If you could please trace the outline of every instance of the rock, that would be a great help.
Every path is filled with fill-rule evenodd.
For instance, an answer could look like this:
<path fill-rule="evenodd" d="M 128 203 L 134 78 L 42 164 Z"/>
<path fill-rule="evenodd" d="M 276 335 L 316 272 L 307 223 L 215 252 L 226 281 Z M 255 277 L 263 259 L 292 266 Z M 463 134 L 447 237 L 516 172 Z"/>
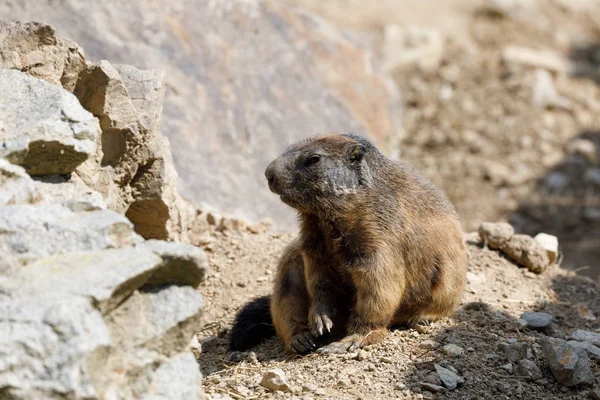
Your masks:
<path fill-rule="evenodd" d="M 23 166 L 29 175 L 69 174 L 95 152 L 99 130 L 98 121 L 80 105 L 76 97 L 65 90 L 21 72 L 13 70 L 0 70 L 0 112 L 0 119 L 3 125 L 0 135 L 0 156 L 17 165 Z"/>
<path fill-rule="evenodd" d="M 193 246 L 181 243 L 168 242 L 155 240 L 149 240 L 141 243 L 136 247 L 151 251 L 161 257 L 163 261 L 162 266 L 144 283 L 148 286 L 156 286 L 168 284 L 187 285 L 191 286 L 195 288 L 204 280 L 208 266 L 208 260 L 203 250 Z"/>
<path fill-rule="evenodd" d="M 443 346 L 441 350 L 444 355 L 454 357 L 460 356 L 464 353 L 464 349 L 461 347 L 454 344 L 448 344 L 444 346 Z"/>
<path fill-rule="evenodd" d="M 368 354 L 365 350 L 361 349 L 359 349 L 357 353 L 357 357 L 355 358 L 359 361 L 362 361 L 368 358 Z"/>
<path fill-rule="evenodd" d="M 432 372 L 426 376 L 424 380 L 424 382 L 436 385 L 438 385 L 438 386 L 442 384 L 438 373 L 434 372 Z"/>
<path fill-rule="evenodd" d="M 17 22 L 11 23 L 0 21 L 0 69 L 13 69 L 25 71 L 30 75 L 47 81 L 55 85 L 62 86 L 67 90 L 72 92 L 77 81 L 80 71 L 85 68 L 85 61 L 82 50 L 70 40 L 56 37 L 54 28 L 48 25 L 34 22 L 25 23 Z M 10 19 L 7 15 L 7 20 L 24 19 L 16 17 Z"/>
<path fill-rule="evenodd" d="M 28 204 L 40 201 L 40 195 L 36 184 L 29 176 L 22 167 L 14 165 L 0 157 L 0 206 L 20 204 Z"/>
<path fill-rule="evenodd" d="M 393 361 L 392 358 L 388 357 L 381 357 L 380 360 L 381 362 L 390 364 L 394 362 Z"/>
<path fill-rule="evenodd" d="M 26 294 L 34 296 L 38 293 L 49 293 L 88 297 L 93 300 L 95 306 L 104 314 L 109 313 L 146 281 L 161 264 L 160 258 L 150 252 L 130 248 L 105 250 L 101 252 L 73 253 L 52 256 L 40 259 L 21 269 L 4 284 L 15 291 L 19 290 Z"/>
<path fill-rule="evenodd" d="M 204 399 L 204 395 L 201 384 L 202 380 L 202 376 L 198 364 L 191 353 L 181 353 L 160 364 L 151 376 L 147 393 L 148 394 L 142 398 L 150 400 L 182 400 L 195 399 L 199 400 Z"/>
<path fill-rule="evenodd" d="M 581 342 L 586 341 L 584 342 L 589 342 L 594 345 L 596 346 L 600 346 L 600 333 L 582 330 L 576 330 L 571 336 L 573 339 Z"/>
<path fill-rule="evenodd" d="M 574 305 L 574 307 L 578 315 L 582 318 L 588 321 L 595 321 L 596 317 L 594 313 L 584 304 L 583 303 L 579 303 L 579 304 Z"/>
<path fill-rule="evenodd" d="M 534 238 L 537 242 L 541 244 L 544 249 L 545 249 L 550 263 L 555 263 L 557 259 L 558 253 L 558 237 L 544 233 L 538 233 Z"/>
<path fill-rule="evenodd" d="M 579 138 L 575 139 L 568 143 L 566 150 L 569 154 L 581 156 L 587 163 L 592 164 L 596 163 L 598 159 L 598 152 L 594 142 L 588 139 L 583 139 Z"/>
<path fill-rule="evenodd" d="M 597 361 L 600 362 L 600 347 L 598 347 L 589 342 L 584 341 L 582 342 L 574 340 L 571 340 L 567 342 L 572 346 L 582 348 L 587 352 L 588 356 Z"/>
<path fill-rule="evenodd" d="M 507 372 L 507 373 L 512 374 L 514 371 L 514 367 L 512 363 L 510 362 L 506 364 L 501 366 L 500 368 L 501 368 Z"/>
<path fill-rule="evenodd" d="M 441 63 L 444 53 L 444 39 L 439 31 L 431 28 L 415 26 L 386 25 L 384 32 L 383 56 L 383 69 L 389 72 L 393 72 L 406 67 L 416 66 L 425 71 L 434 71 L 438 69 Z"/>
<path fill-rule="evenodd" d="M 421 383 L 421 385 L 422 388 L 431 392 L 434 393 L 442 392 L 446 390 L 446 388 L 430 383 L 425 382 Z"/>
<path fill-rule="evenodd" d="M 205 0 L 197 7 L 172 7 L 166 20 L 160 7 L 154 8 L 139 0 L 129 2 L 124 9 L 119 1 L 96 2 L 88 0 L 83 2 L 67 2 L 58 7 L 46 1 L 39 3 L 24 3 L 18 7 L 0 5 L 0 13 L 5 20 L 35 19 L 40 16 L 79 43 L 90 59 L 149 66 L 168 72 L 170 89 L 164 104 L 163 133 L 170 138 L 183 195 L 195 202 L 205 201 L 226 212 L 235 212 L 254 222 L 265 217 L 272 217 L 277 228 L 293 229 L 295 217 L 279 199 L 268 191 L 263 174 L 266 165 L 289 145 L 310 134 L 331 130 L 362 132 L 368 136 L 386 153 L 393 156 L 401 137 L 401 98 L 391 80 L 379 73 L 371 60 L 370 52 L 361 39 L 326 22 L 280 2 L 259 0 L 210 2 Z M 113 194 L 114 204 L 128 192 L 119 190 Z M 126 198 L 121 207 L 128 208 L 130 199 Z M 200 162 L 211 168 L 198 168 Z M 104 194 L 98 186 L 89 186 Z"/>
<path fill-rule="evenodd" d="M 309 382 L 305 382 L 302 386 L 302 390 L 305 392 L 315 392 L 318 388 L 318 386 L 313 384 Z"/>
<path fill-rule="evenodd" d="M 525 327 L 531 329 L 547 333 L 551 332 L 552 326 L 552 322 L 553 318 L 551 314 L 540 312 L 524 312 L 519 319 L 525 321 Z"/>
<path fill-rule="evenodd" d="M 419 345 L 420 348 L 429 349 L 437 349 L 440 345 L 440 343 L 436 341 L 432 340 L 423 340 Z"/>
<path fill-rule="evenodd" d="M 565 340 L 554 338 L 545 338 L 541 343 L 544 354 L 553 375 L 559 383 L 569 387 L 581 384 L 591 384 L 593 380 L 586 351 L 582 348 L 576 347 L 569 344 Z"/>
<path fill-rule="evenodd" d="M 541 50 L 519 46 L 507 46 L 502 53 L 502 58 L 505 63 L 537 68 L 542 68 L 553 72 L 569 74 L 578 74 L 591 71 L 592 67 L 586 63 L 579 63 L 573 62 L 566 57 L 558 53 L 548 50 Z"/>
<path fill-rule="evenodd" d="M 190 341 L 201 321 L 204 303 L 199 294 L 191 287 L 168 286 L 164 288 L 154 289 L 147 291 L 137 291 L 107 317 L 106 321 L 115 344 L 125 351 L 133 351 L 138 348 L 144 348 L 167 356 L 171 356 L 184 350 Z"/>
<path fill-rule="evenodd" d="M 7 252 L 5 256 L 13 257 L 23 263 L 50 255 L 72 252 L 82 252 L 130 246 L 142 240 L 133 230 L 132 224 L 123 216 L 108 210 L 101 210 L 76 213 L 59 204 L 37 205 L 15 205 L 0 207 L 0 230 L 7 233 L 0 237 L 0 242 L 4 242 L 7 246 Z"/>
<path fill-rule="evenodd" d="M 527 235 L 519 234 L 515 234 L 506 242 L 502 245 L 501 249 L 511 260 L 537 274 L 544 272 L 549 264 L 549 260 L 546 251 L 539 242 Z"/>
<path fill-rule="evenodd" d="M 450 390 L 454 390 L 458 385 L 464 384 L 464 379 L 455 373 L 448 369 L 443 367 L 436 363 L 435 368 L 440 377 L 441 381 L 445 387 Z"/>
<path fill-rule="evenodd" d="M 542 374 L 540 370 L 537 366 L 535 362 L 527 359 L 523 359 L 518 362 L 517 367 L 517 375 L 531 381 L 535 381 L 542 378 Z"/>
<path fill-rule="evenodd" d="M 281 369 L 277 368 L 268 371 L 264 374 L 261 380 L 260 385 L 272 391 L 281 391 L 286 392 L 289 388 L 289 384 L 286 377 L 284 373 Z"/>
<path fill-rule="evenodd" d="M 584 174 L 584 182 L 592 184 L 598 186 L 600 186 L 600 168 L 587 168 Z"/>
<path fill-rule="evenodd" d="M 492 249 L 499 249 L 513 236 L 514 232 L 514 228 L 510 224 L 506 223 L 497 223 L 485 222 L 480 225 L 478 232 L 481 239 L 486 244 Z"/>
<path fill-rule="evenodd" d="M 511 362 L 515 363 L 523 359 L 527 358 L 528 343 L 513 343 L 508 345 L 505 350 L 505 354 L 507 359 Z"/>
<path fill-rule="evenodd" d="M 105 364 L 112 344 L 109 332 L 103 321 L 102 316 L 86 297 L 58 296 L 41 290 L 36 297 L 3 297 L 0 301 L 0 357 L 3 361 L 0 370 L 0 390 L 5 397 L 26 399 L 41 398 L 51 399 L 72 398 L 100 398 L 101 395 L 94 386 L 96 366 Z"/>
<path fill-rule="evenodd" d="M 571 108 L 571 103 L 567 98 L 560 96 L 554 84 L 551 74 L 547 70 L 538 69 L 535 73 L 534 81 L 533 85 L 532 102 L 536 107 L 543 108 L 560 108 L 567 109 Z"/>

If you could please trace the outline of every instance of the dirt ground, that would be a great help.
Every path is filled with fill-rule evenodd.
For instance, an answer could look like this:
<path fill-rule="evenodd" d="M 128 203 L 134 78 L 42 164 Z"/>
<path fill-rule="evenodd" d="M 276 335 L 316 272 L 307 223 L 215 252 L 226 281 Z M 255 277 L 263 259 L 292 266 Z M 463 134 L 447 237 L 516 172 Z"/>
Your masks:
<path fill-rule="evenodd" d="M 565 338 L 576 329 L 596 330 L 600 328 L 600 322 L 584 319 L 577 310 L 582 304 L 596 314 L 600 313 L 600 291 L 593 281 L 555 266 L 540 276 L 511 263 L 497 252 L 470 241 L 469 282 L 458 311 L 453 318 L 434 323 L 420 332 L 413 330 L 395 330 L 382 343 L 366 348 L 364 359 L 358 360 L 356 352 L 344 355 L 287 357 L 278 338 L 272 338 L 249 353 L 238 354 L 238 360 L 228 361 L 228 333 L 235 314 L 244 303 L 257 296 L 270 293 L 274 269 L 280 252 L 292 236 L 267 233 L 255 234 L 226 231 L 222 233 L 214 231 L 204 240 L 212 271 L 199 289 L 206 300 L 206 326 L 197 334 L 203 348 L 199 361 L 205 378 L 204 389 L 212 398 L 276 398 L 371 399 L 434 398 L 432 394 L 421 389 L 421 384 L 434 369 L 434 363 L 454 367 L 466 382 L 455 390 L 435 394 L 436 399 L 586 399 L 590 389 L 584 387 L 571 389 L 556 383 L 540 352 L 538 341 L 545 334 L 520 329 L 516 321 L 525 310 L 545 311 L 554 317 L 555 337 Z M 531 344 L 532 358 L 543 372 L 543 378 L 534 382 L 501 369 L 508 362 L 500 346 L 514 339 Z M 282 368 L 291 384 L 291 391 L 273 393 L 259 385 L 262 375 L 271 368 Z M 452 343 L 465 349 L 465 354 L 456 357 L 446 356 L 439 349 L 423 348 L 429 339 L 444 345 Z M 593 364 L 594 383 L 600 386 L 600 366 Z"/>

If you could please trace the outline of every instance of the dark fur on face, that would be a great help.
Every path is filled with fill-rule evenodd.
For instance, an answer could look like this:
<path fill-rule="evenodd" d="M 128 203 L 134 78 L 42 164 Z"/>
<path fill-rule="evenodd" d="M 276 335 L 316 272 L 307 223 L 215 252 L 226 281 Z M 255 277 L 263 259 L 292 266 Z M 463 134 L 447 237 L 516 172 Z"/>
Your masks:
<path fill-rule="evenodd" d="M 321 214 L 325 209 L 329 212 L 333 209 L 341 210 L 357 193 L 371 185 L 373 178 L 373 168 L 386 159 L 369 141 L 362 137 L 354 134 L 325 134 L 291 146 L 279 157 L 272 162 L 265 171 L 270 190 L 280 196 L 283 202 L 301 212 L 315 214 Z"/>

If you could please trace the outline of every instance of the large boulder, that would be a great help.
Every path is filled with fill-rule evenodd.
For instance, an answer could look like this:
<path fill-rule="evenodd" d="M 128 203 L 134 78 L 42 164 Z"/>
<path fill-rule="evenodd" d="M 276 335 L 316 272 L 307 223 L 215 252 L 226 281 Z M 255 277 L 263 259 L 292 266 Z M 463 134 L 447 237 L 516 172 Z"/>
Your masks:
<path fill-rule="evenodd" d="M 21 20 L 43 19 L 79 43 L 93 59 L 107 59 L 117 63 L 134 63 L 141 68 L 159 68 L 166 72 L 169 88 L 166 97 L 162 130 L 170 138 L 182 194 L 198 203 L 204 202 L 220 210 L 257 220 L 266 217 L 273 218 L 279 228 L 292 228 L 295 215 L 268 191 L 263 174 L 265 167 L 288 145 L 309 135 L 331 131 L 354 131 L 366 134 L 387 154 L 394 155 L 400 136 L 400 98 L 392 84 L 373 67 L 368 49 L 349 33 L 343 32 L 319 18 L 308 15 L 280 2 L 263 1 L 158 0 L 150 8 L 144 0 L 125 2 L 119 0 L 63 2 L 59 8 L 49 0 L 26 0 L 9 5 L 0 4 L 0 13 L 5 18 Z"/>
<path fill-rule="evenodd" d="M 91 155 L 95 152 L 99 128 L 97 119 L 82 107 L 75 96 L 62 88 L 15 70 L 0 70 L 0 157 L 5 158 L 14 164 L 23 166 L 30 175 L 68 174 L 72 172 Z"/>

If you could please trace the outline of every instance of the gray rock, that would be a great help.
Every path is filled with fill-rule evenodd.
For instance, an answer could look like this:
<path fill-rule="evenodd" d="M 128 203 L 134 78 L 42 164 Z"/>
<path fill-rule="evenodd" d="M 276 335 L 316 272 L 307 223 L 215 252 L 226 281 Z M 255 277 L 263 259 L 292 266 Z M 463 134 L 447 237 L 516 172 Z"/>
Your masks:
<path fill-rule="evenodd" d="M 553 318 L 551 314 L 540 312 L 524 312 L 519 319 L 525 321 L 525 327 L 531 329 L 547 333 L 552 331 L 552 324 Z"/>
<path fill-rule="evenodd" d="M 478 232 L 480 237 L 482 241 L 488 245 L 492 249 L 498 249 L 512 237 L 514 233 L 514 228 L 510 224 L 506 223 L 499 223 L 485 222 L 480 225 Z"/>
<path fill-rule="evenodd" d="M 74 296 L 83 296 L 92 299 L 96 307 L 104 314 L 110 312 L 144 283 L 161 264 L 160 258 L 151 252 L 132 248 L 112 249 L 99 252 L 73 253 L 52 256 L 40 259 L 21 269 L 4 284 L 14 292 L 18 291 L 25 295 L 35 296 L 39 293 L 50 293 Z"/>
<path fill-rule="evenodd" d="M 33 203 L 40 200 L 40 196 L 35 183 L 29 176 L 22 167 L 14 165 L 0 157 L 0 206 L 19 204 L 24 204 Z"/>
<path fill-rule="evenodd" d="M 141 398 L 144 400 L 199 400 L 204 398 L 201 384 L 202 376 L 199 366 L 191 353 L 186 352 L 174 356 L 161 364 L 156 370 L 152 376 L 147 393 Z"/>
<path fill-rule="evenodd" d="M 112 342 L 101 315 L 85 297 L 59 296 L 42 291 L 31 297 L 8 298 L 4 295 L 0 299 L 0 391 L 6 398 L 35 399 L 96 398 L 100 397 L 94 385 L 96 366 L 105 364 Z"/>
<path fill-rule="evenodd" d="M 589 342 L 592 344 L 596 346 L 600 346 L 600 333 L 593 332 L 584 330 L 576 330 L 571 336 L 574 340 L 581 341 Z"/>
<path fill-rule="evenodd" d="M 567 98 L 560 96 L 554 84 L 552 76 L 548 71 L 541 69 L 536 70 L 533 84 L 532 103 L 539 108 L 559 108 L 568 109 L 571 107 L 571 103 Z"/>
<path fill-rule="evenodd" d="M 542 245 L 530 236 L 522 234 L 515 234 L 506 242 L 502 245 L 501 249 L 511 260 L 520 265 L 529 269 L 530 271 L 538 274 L 544 272 L 548 266 L 550 262 L 546 251 Z"/>
<path fill-rule="evenodd" d="M 22 262 L 26 262 L 51 255 L 72 252 L 94 251 L 109 248 L 118 248 L 132 245 L 142 240 L 133 230 L 133 226 L 124 216 L 108 210 L 104 210 L 76 213 L 59 204 L 37 205 L 13 205 L 0 207 L 0 231 L 5 232 L 0 239 L 6 246 L 9 252 L 4 255 L 16 258 Z"/>
<path fill-rule="evenodd" d="M 448 344 L 443 346 L 441 350 L 444 355 L 455 357 L 460 356 L 464 353 L 464 349 L 461 347 L 454 344 Z"/>
<path fill-rule="evenodd" d="M 527 359 L 523 359 L 518 362 L 517 367 L 517 375 L 531 381 L 535 381 L 542 378 L 542 374 L 536 363 Z"/>
<path fill-rule="evenodd" d="M 30 175 L 69 174 L 95 152 L 99 128 L 98 121 L 80 105 L 76 97 L 72 94 L 61 88 L 21 72 L 13 70 L 0 70 L 0 119 L 3 125 L 0 134 L 0 156 L 15 164 L 23 166 Z"/>
<path fill-rule="evenodd" d="M 511 374 L 514 372 L 514 365 L 510 362 L 506 364 L 501 366 L 500 368 L 501 368 L 508 373 Z"/>
<path fill-rule="evenodd" d="M 200 325 L 204 303 L 200 295 L 191 287 L 169 286 L 148 291 L 137 291 L 125 301 L 115 310 L 107 316 L 106 320 L 115 344 L 127 351 L 142 347 L 169 356 L 182 351 L 186 348 L 195 332 Z"/>
<path fill-rule="evenodd" d="M 285 391 L 289 390 L 289 384 L 286 377 L 284 372 L 281 369 L 277 368 L 268 371 L 264 374 L 261 380 L 260 385 L 272 391 Z"/>
<path fill-rule="evenodd" d="M 204 279 L 208 266 L 208 260 L 203 250 L 197 247 L 181 243 L 168 242 L 155 240 L 149 240 L 139 244 L 137 247 L 151 251 L 161 257 L 163 261 L 163 265 L 150 277 L 146 283 L 149 286 L 155 286 L 169 284 L 188 285 L 196 288 Z"/>
<path fill-rule="evenodd" d="M 435 368 L 440 377 L 440 379 L 444 386 L 450 390 L 454 390 L 458 385 L 464 384 L 464 379 L 449 369 L 445 368 L 440 365 L 436 363 Z"/>
<path fill-rule="evenodd" d="M 505 349 L 505 354 L 507 358 L 510 362 L 517 362 L 527 357 L 528 344 L 523 342 L 519 343 L 513 343 L 508 345 Z"/>
<path fill-rule="evenodd" d="M 67 2 L 58 7 L 48 0 L 20 2 L 18 8 L 0 4 L 0 14 L 7 20 L 35 20 L 40 16 L 80 44 L 91 59 L 128 63 L 168 71 L 170 92 L 165 101 L 162 131 L 170 138 L 183 194 L 194 201 L 204 201 L 225 211 L 239 213 L 254 221 L 271 216 L 279 228 L 293 229 L 295 217 L 279 199 L 268 191 L 263 174 L 266 165 L 288 146 L 310 134 L 331 130 L 363 132 L 377 143 L 382 150 L 389 154 L 396 149 L 401 134 L 400 97 L 391 81 L 376 71 L 364 42 L 326 22 L 280 2 L 227 0 L 216 2 L 203 0 L 198 3 L 185 0 L 174 3 L 161 2 L 159 8 L 149 7 L 144 0 L 132 0 L 125 5 L 120 0 Z M 177 23 L 177 28 L 163 18 L 163 5 Z M 197 168 L 201 163 L 212 168 Z M 177 32 L 186 32 L 186 40 Z"/>
<path fill-rule="evenodd" d="M 591 384 L 593 379 L 586 350 L 582 348 L 573 346 L 561 339 L 553 338 L 546 338 L 540 342 L 547 362 L 553 375 L 559 383 L 569 387 L 581 384 Z"/>
<path fill-rule="evenodd" d="M 446 391 L 446 388 L 443 387 L 438 385 L 426 382 L 424 382 L 420 384 L 422 388 L 433 393 L 436 393 Z"/>
<path fill-rule="evenodd" d="M 587 352 L 588 356 L 597 361 L 600 362 L 600 348 L 596 346 L 589 342 L 582 342 L 574 340 L 567 341 L 571 346 L 583 348 Z"/>

